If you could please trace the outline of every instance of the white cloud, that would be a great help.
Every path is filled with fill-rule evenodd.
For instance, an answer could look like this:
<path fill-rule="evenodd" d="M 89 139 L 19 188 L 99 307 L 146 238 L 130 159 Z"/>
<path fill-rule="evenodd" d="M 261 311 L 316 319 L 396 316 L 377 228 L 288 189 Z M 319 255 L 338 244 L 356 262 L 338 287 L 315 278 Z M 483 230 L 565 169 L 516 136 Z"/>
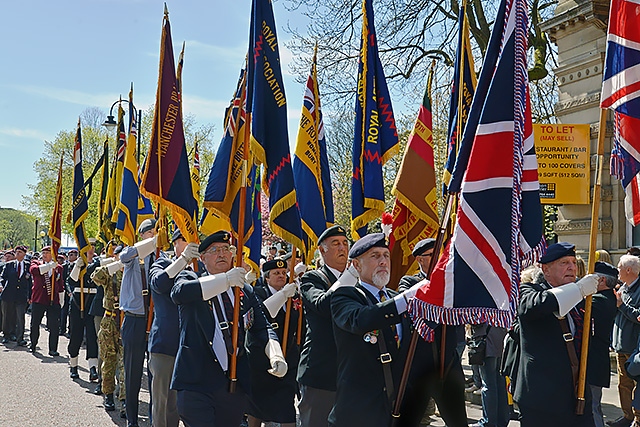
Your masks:
<path fill-rule="evenodd" d="M 5 135 L 12 137 L 25 138 L 43 140 L 51 136 L 44 133 L 38 130 L 32 129 L 7 128 L 6 128 L 0 128 L 0 134 Z"/>
<path fill-rule="evenodd" d="M 24 86 L 15 86 L 16 89 L 22 92 L 30 94 L 66 102 L 75 104 L 93 106 L 99 106 L 110 105 L 114 99 L 118 99 L 119 95 L 117 94 L 103 94 L 87 93 L 75 90 L 60 88 L 28 85 Z"/>
<path fill-rule="evenodd" d="M 185 57 L 204 57 L 215 60 L 217 62 L 224 62 L 236 66 L 242 64 L 247 52 L 247 46 L 237 46 L 233 47 L 227 46 L 220 46 L 208 44 L 194 40 L 187 40 L 185 44 Z M 179 54 L 179 49 L 176 52 L 176 59 Z M 179 48 L 181 50 L 181 44 Z"/>

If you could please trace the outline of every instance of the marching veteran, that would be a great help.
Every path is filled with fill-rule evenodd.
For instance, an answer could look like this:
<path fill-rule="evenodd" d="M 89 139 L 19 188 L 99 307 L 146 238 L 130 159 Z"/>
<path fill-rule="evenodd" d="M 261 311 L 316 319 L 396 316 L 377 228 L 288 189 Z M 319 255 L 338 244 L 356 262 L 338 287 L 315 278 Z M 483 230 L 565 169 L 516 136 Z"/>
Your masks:
<path fill-rule="evenodd" d="M 180 319 L 180 342 L 176 358 L 171 387 L 177 391 L 177 405 L 180 418 L 187 427 L 235 426 L 240 424 L 248 405 L 248 396 L 251 392 L 250 375 L 244 342 L 247 331 L 251 331 L 254 341 L 252 351 L 264 351 L 270 363 L 269 373 L 277 377 L 283 377 L 287 371 L 287 365 L 275 333 L 266 318 L 249 282 L 253 281 L 256 276 L 241 267 L 233 267 L 234 248 L 230 246 L 230 232 L 220 230 L 204 239 L 198 248 L 206 270 L 200 278 L 194 271 L 184 270 L 177 275 L 170 295 L 178 306 Z M 240 304 L 240 320 L 238 325 L 237 380 L 236 392 L 230 394 L 230 362 L 233 351 L 231 339 L 233 309 L 236 304 Z M 240 287 L 240 301 L 235 300 L 233 288 Z"/>

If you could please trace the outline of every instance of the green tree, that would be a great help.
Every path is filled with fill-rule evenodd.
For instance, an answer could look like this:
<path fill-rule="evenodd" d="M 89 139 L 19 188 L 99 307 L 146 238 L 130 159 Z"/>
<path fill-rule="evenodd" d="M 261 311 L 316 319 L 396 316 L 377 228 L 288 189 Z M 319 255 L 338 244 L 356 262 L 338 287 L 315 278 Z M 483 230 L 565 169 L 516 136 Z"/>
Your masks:
<path fill-rule="evenodd" d="M 35 224 L 36 218 L 24 212 L 10 208 L 0 208 L 0 242 L 2 249 L 13 248 L 18 245 L 25 245 L 34 249 L 34 243 L 40 239 L 36 235 L 36 226 Z"/>

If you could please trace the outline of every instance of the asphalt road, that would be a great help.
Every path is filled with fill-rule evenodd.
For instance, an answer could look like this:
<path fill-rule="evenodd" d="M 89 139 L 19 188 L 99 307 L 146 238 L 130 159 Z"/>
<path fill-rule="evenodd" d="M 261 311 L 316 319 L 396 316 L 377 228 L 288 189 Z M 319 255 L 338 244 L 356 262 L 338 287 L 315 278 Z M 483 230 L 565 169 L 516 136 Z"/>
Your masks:
<path fill-rule="evenodd" d="M 88 366 L 85 358 L 85 350 L 81 348 L 79 368 L 80 378 L 75 380 L 69 379 L 68 356 L 67 350 L 68 340 L 61 335 L 58 350 L 62 356 L 48 357 L 48 332 L 41 326 L 40 342 L 35 354 L 27 353 L 27 347 L 18 347 L 15 342 L 0 345 L 0 426 L 31 426 L 36 427 L 49 426 L 82 427 L 126 426 L 126 421 L 119 417 L 119 403 L 114 412 L 106 412 L 102 404 L 104 398 L 93 394 L 96 384 L 89 382 Z M 619 408 L 617 390 L 617 378 L 613 373 L 611 387 L 603 391 L 603 410 L 605 414 L 605 421 L 615 419 L 622 414 Z M 140 427 L 149 427 L 148 410 L 149 397 L 146 374 L 142 381 L 143 387 L 140 394 L 139 423 Z M 467 413 L 470 424 L 475 422 L 483 415 L 478 396 L 467 395 L 476 403 L 467 402 Z M 433 416 L 430 423 L 424 425 L 439 427 L 446 426 L 438 416 Z M 28 338 L 30 316 L 27 314 L 25 338 Z M 508 427 L 519 426 L 518 421 L 511 421 Z M 470 368 L 465 365 L 465 374 L 470 375 Z M 268 427 L 276 426 L 272 423 Z"/>

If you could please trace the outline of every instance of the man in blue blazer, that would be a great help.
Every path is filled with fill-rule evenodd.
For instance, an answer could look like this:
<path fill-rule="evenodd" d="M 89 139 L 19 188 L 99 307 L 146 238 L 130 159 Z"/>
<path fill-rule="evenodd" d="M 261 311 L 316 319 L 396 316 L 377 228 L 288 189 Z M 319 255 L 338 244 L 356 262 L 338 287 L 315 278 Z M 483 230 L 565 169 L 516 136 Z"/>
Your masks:
<path fill-rule="evenodd" d="M 26 253 L 28 249 L 26 246 L 17 246 L 15 249 L 15 260 L 6 263 L 2 271 L 2 297 L 3 329 L 4 337 L 2 342 L 7 343 L 10 339 L 16 341 L 19 346 L 26 346 L 27 342 L 24 338 L 25 313 L 30 290 L 32 286 L 32 279 L 29 270 L 29 264 L 25 259 Z M 12 334 L 15 329 L 15 336 Z"/>
<path fill-rule="evenodd" d="M 177 410 L 177 394 L 175 390 L 171 390 L 170 386 L 179 340 L 180 333 L 178 309 L 172 300 L 170 295 L 176 275 L 185 268 L 190 267 L 192 260 L 199 258 L 198 243 L 187 243 L 179 229 L 175 229 L 171 239 L 175 252 L 174 259 L 160 258 L 151 266 L 149 273 L 150 279 L 150 287 L 154 304 L 154 315 L 149 337 L 148 349 L 149 357 L 148 366 L 152 376 L 151 384 L 152 418 L 154 427 L 177 427 L 179 423 L 179 418 Z"/>
<path fill-rule="evenodd" d="M 276 377 L 283 377 L 287 371 L 287 366 L 275 333 L 271 328 L 250 285 L 246 283 L 255 277 L 246 277 L 246 270 L 241 267 L 233 267 L 234 248 L 230 246 L 230 232 L 218 231 L 202 241 L 198 249 L 207 272 L 199 278 L 194 271 L 184 270 L 177 275 L 170 295 L 178 306 L 180 319 L 180 341 L 173 374 L 171 388 L 177 391 L 177 404 L 180 417 L 186 427 L 236 426 L 240 424 L 247 407 L 250 390 L 250 373 L 245 349 L 243 345 L 247 330 L 252 332 L 252 351 L 264 351 L 270 362 L 269 372 Z M 231 393 L 229 372 L 232 353 L 231 335 L 234 304 L 240 304 L 240 319 L 238 327 L 237 380 L 235 393 Z M 240 301 L 235 301 L 234 287 L 240 287 Z"/>

